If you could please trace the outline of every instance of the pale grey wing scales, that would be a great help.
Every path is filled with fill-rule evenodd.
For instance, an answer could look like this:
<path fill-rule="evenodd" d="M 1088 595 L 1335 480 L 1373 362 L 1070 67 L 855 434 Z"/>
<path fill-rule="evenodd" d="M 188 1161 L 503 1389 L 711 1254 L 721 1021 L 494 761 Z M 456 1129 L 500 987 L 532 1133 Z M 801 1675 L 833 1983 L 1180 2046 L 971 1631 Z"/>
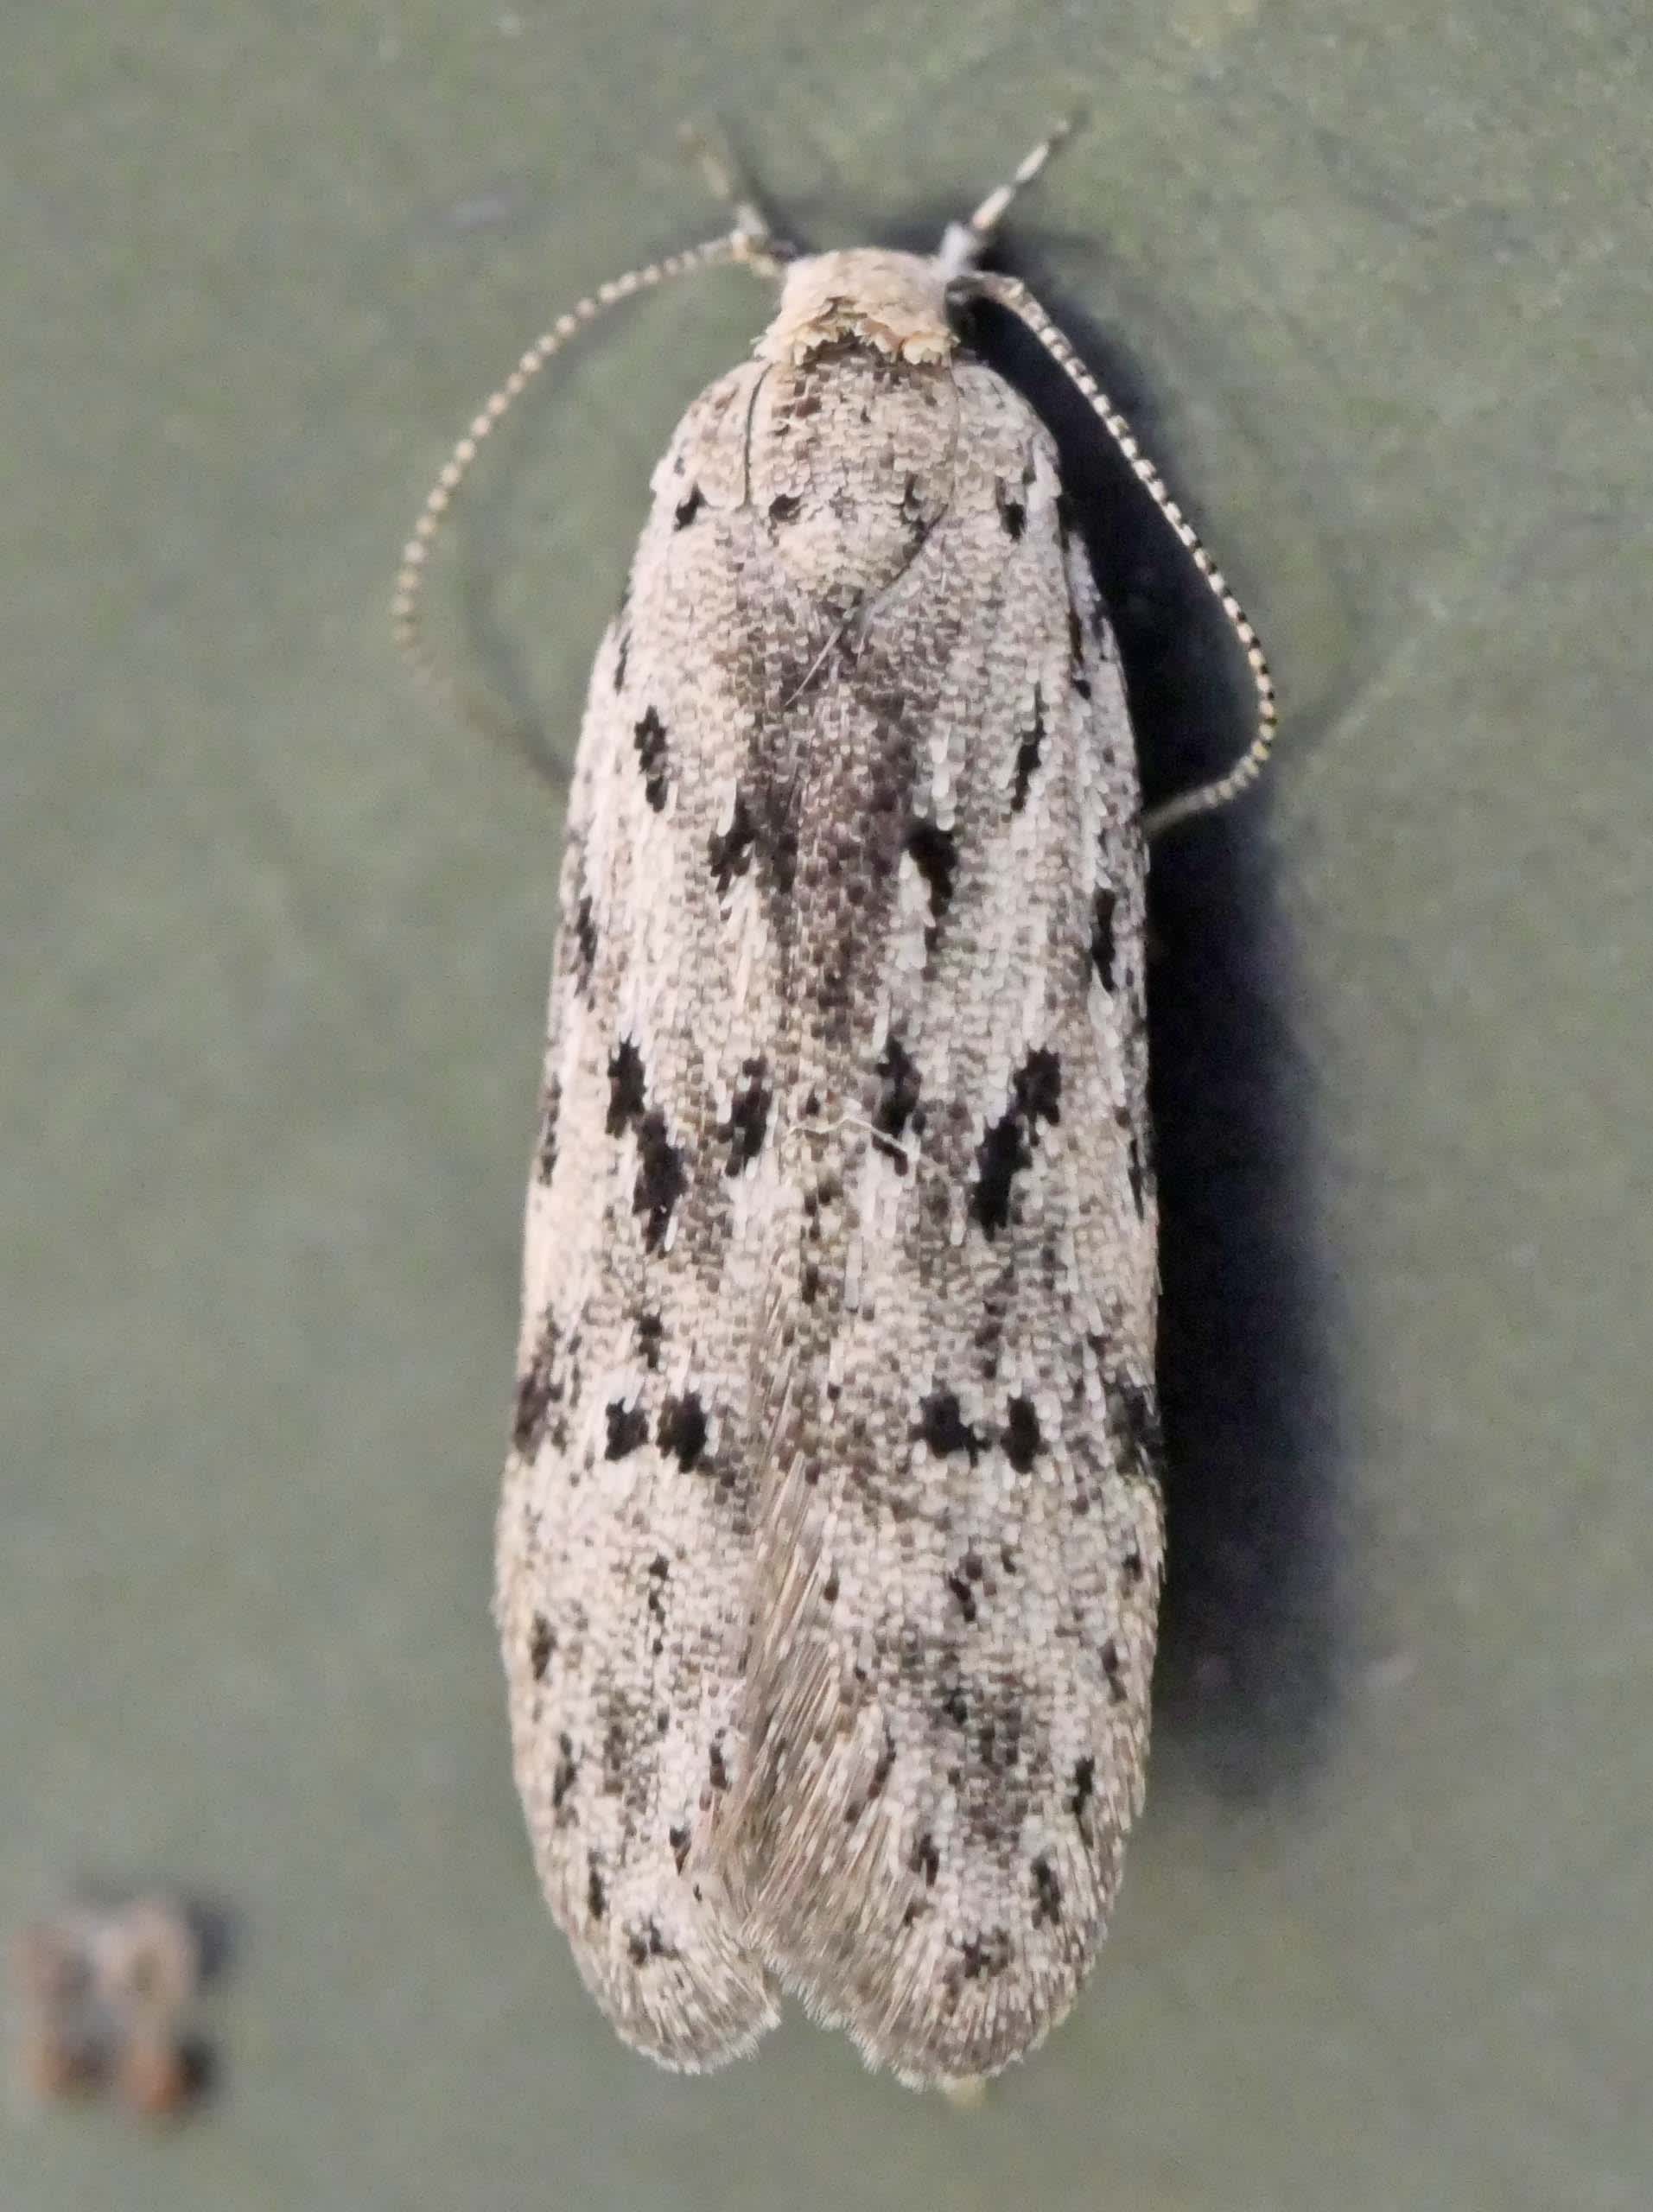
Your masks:
<path fill-rule="evenodd" d="M 1154 1414 L 1154 1205 L 1148 1160 L 1141 961 L 1145 870 L 1128 721 L 1083 558 L 1064 544 L 1051 446 L 1020 402 L 985 370 L 961 364 L 955 477 L 949 506 L 824 676 L 804 777 L 794 957 L 823 987 L 800 1042 L 799 1205 L 783 1246 L 759 1373 L 788 1378 L 761 1473 L 755 1622 L 744 1714 L 748 1762 L 719 1836 L 754 1942 L 817 2013 L 849 2027 L 870 2056 L 913 2082 L 986 2073 L 1027 2050 L 1069 2005 L 1103 1930 L 1141 1784 L 1162 1539 Z"/>
<path fill-rule="evenodd" d="M 497 1604 L 507 1672 L 515 1762 L 541 1881 L 586 1980 L 623 2035 L 666 2063 L 698 2069 L 744 2050 L 777 2017 L 772 1989 L 723 1897 L 705 1838 L 738 1761 L 734 1737 L 753 1508 L 747 1390 L 761 1315 L 761 1239 L 776 1175 L 767 1103 L 773 956 L 763 905 L 732 812 L 728 687 L 706 648 L 739 629 L 749 524 L 738 510 L 746 426 L 739 375 L 696 404 L 663 461 L 632 588 L 594 669 L 573 784 L 537 1154 L 528 1199 L 518 1419 L 499 1525 Z M 687 452 L 704 480 L 689 486 L 676 467 Z"/>

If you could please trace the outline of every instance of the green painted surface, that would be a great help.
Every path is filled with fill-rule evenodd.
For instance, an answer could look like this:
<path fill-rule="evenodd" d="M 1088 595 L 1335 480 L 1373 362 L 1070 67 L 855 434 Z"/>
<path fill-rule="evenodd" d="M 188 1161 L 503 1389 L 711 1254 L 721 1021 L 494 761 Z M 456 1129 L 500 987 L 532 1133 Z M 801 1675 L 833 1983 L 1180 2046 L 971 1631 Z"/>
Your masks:
<path fill-rule="evenodd" d="M 175 1875 L 232 1904 L 242 1943 L 211 2015 L 228 2070 L 212 2113 L 169 2137 L 59 2114 L 0 2133 L 0 2196 L 10 2212 L 276 2208 L 1083 2208 L 1122 2212 L 1643 2212 L 1653 2192 L 1648 1324 L 1653 1211 L 1646 1040 L 1653 1027 L 1650 40 L 1633 0 L 1279 0 L 977 1 L 883 10 L 619 0 L 603 10 L 134 4 L 13 11 L 0 99 L 8 226 L 3 511 L 4 1541 L 0 1555 L 0 1910 L 13 1923 L 76 1870 Z M 537 1900 L 509 1781 L 486 1594 L 557 828 L 525 773 L 410 697 L 384 620 L 393 555 L 450 432 L 550 312 L 614 269 L 713 227 L 671 143 L 683 114 L 722 111 L 789 224 L 819 240 L 923 232 L 972 199 L 1073 96 L 1093 118 L 1020 215 L 1014 254 L 1135 403 L 1272 644 L 1288 714 L 1271 802 L 1166 854 L 1156 977 L 1178 1558 L 1153 1792 L 1107 1961 L 1074 2022 L 972 2117 L 868 2079 L 847 2048 L 796 2023 L 745 2069 L 686 2084 L 625 2055 L 587 2003 Z M 617 322 L 507 441 L 439 576 L 442 628 L 563 748 L 669 423 L 762 313 L 747 281 L 724 276 Z M 1173 563 L 1114 543 L 1115 581 L 1160 784 L 1223 658 L 1210 626 L 1178 649 Z"/>

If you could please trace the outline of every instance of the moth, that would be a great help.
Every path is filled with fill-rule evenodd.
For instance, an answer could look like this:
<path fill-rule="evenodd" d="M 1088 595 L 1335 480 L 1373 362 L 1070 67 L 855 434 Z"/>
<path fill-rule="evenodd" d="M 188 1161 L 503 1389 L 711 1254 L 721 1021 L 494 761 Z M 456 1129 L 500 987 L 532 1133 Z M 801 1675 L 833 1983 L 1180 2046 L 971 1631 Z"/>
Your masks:
<path fill-rule="evenodd" d="M 1103 1937 L 1143 1784 L 1163 1536 L 1154 1375 L 1156 1221 L 1147 1089 L 1144 830 L 1223 803 L 1256 775 L 1275 726 L 1272 686 L 1255 632 L 1130 431 L 1024 286 L 978 266 L 1013 195 L 1043 164 L 1049 140 L 929 257 L 875 249 L 798 254 L 741 200 L 728 234 L 606 285 L 547 331 L 470 427 L 422 514 L 397 581 L 397 627 L 425 666 L 415 605 L 434 533 L 482 443 L 520 390 L 601 307 L 689 270 L 733 259 L 779 281 L 779 303 L 753 354 L 692 403 L 660 463 L 625 598 L 598 651 L 573 773 L 537 1143 L 528 1192 L 517 1413 L 497 1528 L 497 1596 L 516 1770 L 540 1882 L 586 1982 L 624 2039 L 671 2068 L 709 2069 L 750 2050 L 790 1993 L 911 2085 L 971 2082 L 1023 2056 L 1070 2008 Z M 963 316 L 981 298 L 1017 315 L 1085 394 L 1229 613 L 1256 678 L 1259 729 L 1237 768 L 1144 821 L 1123 677 L 1048 435 L 1022 397 L 970 350 Z"/>

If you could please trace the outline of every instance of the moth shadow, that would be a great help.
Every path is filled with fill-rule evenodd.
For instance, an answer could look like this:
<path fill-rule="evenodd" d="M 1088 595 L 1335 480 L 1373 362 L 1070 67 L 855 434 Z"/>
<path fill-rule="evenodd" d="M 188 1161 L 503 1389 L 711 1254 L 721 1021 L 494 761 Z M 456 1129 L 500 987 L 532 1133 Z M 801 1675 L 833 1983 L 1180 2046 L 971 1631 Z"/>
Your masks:
<path fill-rule="evenodd" d="M 1169 1565 L 1156 1685 L 1156 1734 L 1185 1745 L 1200 1775 L 1223 1791 L 1253 1796 L 1306 1772 L 1327 1741 L 1338 1676 L 1338 1418 L 1330 1357 L 1332 1287 L 1312 1217 L 1314 1085 L 1292 1034 L 1292 957 L 1260 817 L 1265 787 L 1223 813 L 1173 830 L 1154 852 L 1149 903 L 1151 1090 L 1161 1218 L 1160 1391 L 1167 1441 Z M 1150 801 L 1220 772 L 1249 743 L 1256 712 L 1249 677 L 1209 590 L 1082 398 L 1019 325 L 991 309 L 973 334 L 980 352 L 1026 392 L 1057 439 L 1075 520 L 1085 537 L 1119 640 Z M 1152 405 L 1133 363 L 1046 289 L 1045 304 L 1165 471 Z"/>

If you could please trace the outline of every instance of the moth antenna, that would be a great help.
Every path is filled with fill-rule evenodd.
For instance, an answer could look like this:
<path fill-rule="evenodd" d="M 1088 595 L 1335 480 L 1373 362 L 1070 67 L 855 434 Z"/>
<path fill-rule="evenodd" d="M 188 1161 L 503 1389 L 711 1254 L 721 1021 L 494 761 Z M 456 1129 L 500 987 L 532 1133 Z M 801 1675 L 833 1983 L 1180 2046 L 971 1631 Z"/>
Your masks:
<path fill-rule="evenodd" d="M 992 243 L 1016 196 L 1040 173 L 1053 151 L 1073 132 L 1078 118 L 1071 114 L 1059 118 L 1046 135 L 1023 159 L 1008 180 L 994 188 L 966 220 L 948 225 L 937 255 L 944 275 L 950 280 L 974 270 Z"/>
<path fill-rule="evenodd" d="M 402 554 L 391 601 L 393 633 L 421 682 L 461 716 L 490 734 L 516 739 L 520 734 L 491 706 L 477 701 L 442 667 L 423 632 L 421 620 L 422 589 L 432 545 L 485 443 L 520 396 L 573 336 L 611 306 L 678 276 L 722 263 L 752 261 L 760 268 L 767 267 L 766 232 L 757 237 L 739 225 L 734 230 L 608 280 L 566 311 L 525 350 L 509 375 L 489 397 L 455 445 L 425 500 Z"/>
<path fill-rule="evenodd" d="M 775 240 L 769 223 L 724 133 L 714 135 L 700 125 L 686 121 L 679 129 L 679 141 L 699 170 L 711 196 L 727 206 L 733 218 L 733 235 L 747 242 L 744 257 L 767 273 L 777 273 L 781 261 L 789 257 L 792 250 Z"/>
<path fill-rule="evenodd" d="M 1061 332 L 1025 285 L 1010 276 L 982 272 L 972 277 L 970 288 L 1010 312 L 1028 329 L 1090 404 L 1111 440 L 1187 551 L 1216 599 L 1245 655 L 1256 693 L 1256 731 L 1247 749 L 1226 772 L 1146 810 L 1143 823 L 1150 837 L 1192 817 L 1221 809 L 1256 783 L 1271 753 L 1279 718 L 1275 685 L 1260 639 L 1224 574 L 1167 486 L 1153 461 L 1143 452 L 1128 422 L 1097 384 Z"/>

